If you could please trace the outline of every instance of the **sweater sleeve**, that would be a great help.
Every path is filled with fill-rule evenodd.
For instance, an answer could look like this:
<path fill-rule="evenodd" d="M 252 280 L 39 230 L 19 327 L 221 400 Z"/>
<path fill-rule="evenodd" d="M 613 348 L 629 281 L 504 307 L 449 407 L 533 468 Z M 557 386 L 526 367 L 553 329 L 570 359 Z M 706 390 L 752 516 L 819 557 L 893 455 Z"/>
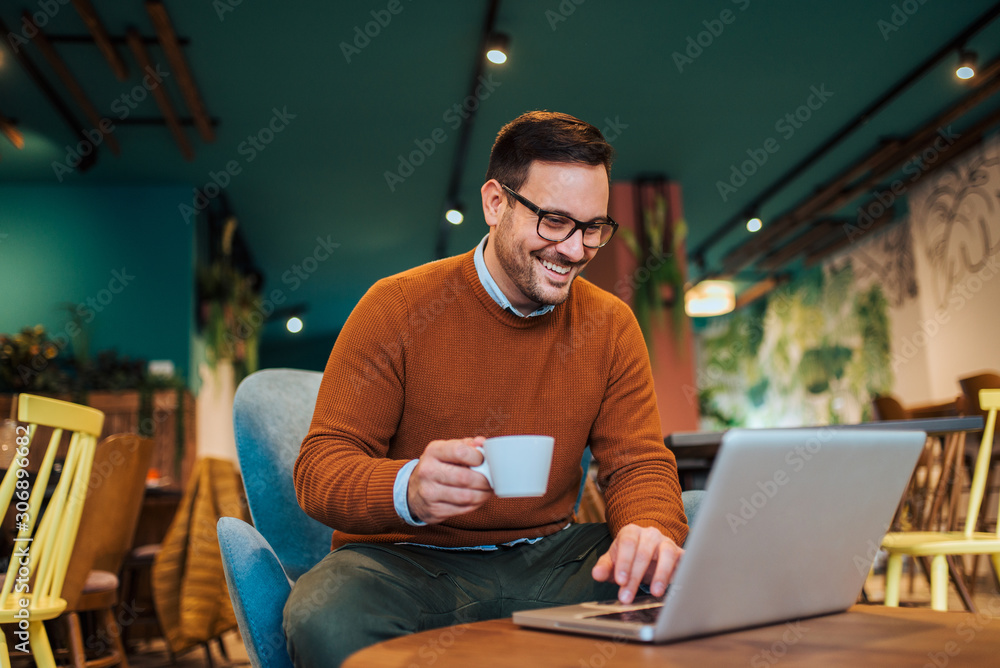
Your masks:
<path fill-rule="evenodd" d="M 616 326 L 615 339 L 605 395 L 590 435 L 591 448 L 598 465 L 600 486 L 605 490 L 606 520 L 613 536 L 626 524 L 634 523 L 640 526 L 655 526 L 679 545 L 683 544 L 688 530 L 674 456 L 664 445 L 649 358 L 643 337 L 633 314 L 624 304 L 620 304 L 613 320 Z"/>
<path fill-rule="evenodd" d="M 294 482 L 299 503 L 310 516 L 338 530 L 361 535 L 403 530 L 407 525 L 396 513 L 393 503 L 393 486 L 397 473 L 407 461 L 388 459 L 388 451 L 402 412 L 404 397 L 405 359 L 408 337 L 406 303 L 396 280 L 385 279 L 374 285 L 358 303 L 338 336 L 325 369 L 310 430 L 304 440 L 294 468 Z"/>

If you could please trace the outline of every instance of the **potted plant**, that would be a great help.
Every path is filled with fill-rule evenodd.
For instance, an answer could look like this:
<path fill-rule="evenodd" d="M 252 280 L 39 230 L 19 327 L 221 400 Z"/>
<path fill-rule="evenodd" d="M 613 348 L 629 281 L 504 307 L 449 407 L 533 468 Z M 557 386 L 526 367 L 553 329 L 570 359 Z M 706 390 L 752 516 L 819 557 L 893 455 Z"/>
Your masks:
<path fill-rule="evenodd" d="M 676 221 L 671 232 L 669 228 L 669 205 L 663 193 L 657 189 L 650 205 L 642 208 L 642 227 L 638 235 L 628 228 L 621 228 L 620 233 L 626 245 L 637 260 L 636 285 L 632 307 L 651 354 L 654 328 L 665 325 L 666 306 L 671 309 L 673 330 L 677 342 L 681 342 L 686 315 L 684 309 L 684 279 L 678 259 L 683 251 L 683 244 L 686 233 L 686 225 L 683 220 Z"/>
<path fill-rule="evenodd" d="M 235 217 L 229 217 L 224 224 L 222 235 L 221 254 L 209 263 L 199 268 L 197 277 L 199 317 L 204 338 L 206 359 L 209 367 L 214 368 L 221 361 L 228 361 L 232 363 L 236 383 L 257 369 L 260 329 L 263 323 L 259 306 L 259 275 L 242 271 L 232 260 L 232 243 L 237 223 Z"/>

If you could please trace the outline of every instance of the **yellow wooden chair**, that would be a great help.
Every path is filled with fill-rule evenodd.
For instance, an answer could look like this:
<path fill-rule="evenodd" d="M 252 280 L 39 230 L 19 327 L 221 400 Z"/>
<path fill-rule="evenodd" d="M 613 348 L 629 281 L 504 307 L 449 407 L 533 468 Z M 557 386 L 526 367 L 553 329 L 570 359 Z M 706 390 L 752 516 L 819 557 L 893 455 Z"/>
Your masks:
<path fill-rule="evenodd" d="M 0 624 L 13 626 L 14 651 L 29 650 L 38 668 L 54 668 L 56 662 L 42 621 L 57 618 L 67 605 L 60 595 L 76 537 L 89 482 L 96 444 L 104 423 L 104 415 L 100 410 L 48 398 L 22 394 L 18 398 L 18 421 L 25 424 L 18 427 L 15 456 L 0 485 L 0 518 L 12 509 L 17 530 L 8 568 L 0 592 Z M 50 477 L 64 431 L 72 432 L 58 482 L 48 501 L 43 515 L 39 518 Z M 38 426 L 52 427 L 52 435 L 43 453 L 30 445 Z M 0 662 L 4 668 L 9 668 L 11 652 L 4 633 L 0 632 Z M 30 480 L 27 467 L 35 457 L 41 457 L 34 480 Z"/>
<path fill-rule="evenodd" d="M 1000 522 L 995 533 L 975 531 L 985 491 L 998 409 L 1000 405 L 1000 389 L 984 389 L 979 392 L 980 404 L 987 413 L 987 419 L 975 465 L 967 512 L 963 531 L 935 531 L 895 532 L 887 534 L 883 540 L 883 547 L 888 553 L 886 581 L 885 606 L 898 607 L 903 556 L 920 557 L 931 557 L 931 607 L 936 610 L 947 611 L 947 592 L 949 572 L 947 557 L 955 555 L 989 555 L 997 572 L 1000 573 Z"/>

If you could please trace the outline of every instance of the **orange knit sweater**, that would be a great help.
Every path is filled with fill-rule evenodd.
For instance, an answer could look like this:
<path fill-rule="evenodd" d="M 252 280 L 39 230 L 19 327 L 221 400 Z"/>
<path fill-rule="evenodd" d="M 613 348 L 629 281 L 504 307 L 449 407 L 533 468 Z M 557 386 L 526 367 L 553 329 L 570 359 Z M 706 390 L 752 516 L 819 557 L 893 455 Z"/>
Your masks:
<path fill-rule="evenodd" d="M 293 472 L 299 503 L 309 515 L 334 528 L 333 548 L 349 542 L 414 542 L 443 546 L 476 546 L 552 534 L 570 522 L 582 475 L 580 464 L 583 448 L 589 443 L 597 463 L 612 535 L 629 523 L 656 527 L 681 545 L 687 532 L 674 456 L 664 447 L 646 347 L 632 312 L 621 300 L 578 277 L 567 301 L 546 315 L 523 318 L 502 310 L 482 287 L 470 252 L 381 279 L 362 298 L 346 322 L 334 346 L 324 374 L 310 431 L 304 440 Z M 555 438 L 555 451 L 547 493 L 542 498 L 491 499 L 478 509 L 434 526 L 410 527 L 394 511 L 392 488 L 397 472 L 410 459 L 418 458 L 430 440 L 509 434 L 546 434 Z"/>

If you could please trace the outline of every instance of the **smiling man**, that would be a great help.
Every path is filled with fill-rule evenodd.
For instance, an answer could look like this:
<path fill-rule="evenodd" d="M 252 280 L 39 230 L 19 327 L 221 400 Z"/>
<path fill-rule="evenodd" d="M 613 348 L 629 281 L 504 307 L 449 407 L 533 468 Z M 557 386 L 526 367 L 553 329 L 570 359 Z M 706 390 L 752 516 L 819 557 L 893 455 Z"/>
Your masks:
<path fill-rule="evenodd" d="M 481 195 L 488 234 L 472 251 L 382 279 L 365 294 L 345 324 L 328 361 L 311 427 L 294 468 L 297 495 L 307 513 L 334 528 L 333 552 L 297 582 L 284 611 L 288 650 L 296 666 L 337 666 L 353 651 L 387 638 L 446 625 L 508 616 L 516 610 L 615 597 L 629 603 L 644 582 L 654 595 L 662 595 L 676 565 L 687 529 L 673 455 L 664 447 L 648 357 L 635 317 L 622 301 L 579 277 L 586 265 L 613 236 L 618 226 L 608 215 L 609 177 L 613 151 L 596 127 L 565 114 L 530 111 L 502 128 L 494 145 Z M 497 498 L 477 466 L 484 436 L 545 433 L 556 440 L 547 492 L 538 498 Z M 607 524 L 575 524 L 572 513 L 582 475 L 580 460 L 585 446 L 591 445 L 606 503 Z"/>
<path fill-rule="evenodd" d="M 568 297 L 571 284 L 596 253 L 598 244 L 606 242 L 614 232 L 615 226 L 606 215 L 609 188 L 607 170 L 601 165 L 534 162 L 531 166 L 520 192 L 492 177 L 482 188 L 484 214 L 491 229 L 492 244 L 487 244 L 484 253 L 487 268 L 505 295 L 511 295 L 511 305 L 520 312 L 531 312 L 543 306 L 562 304 Z M 578 223 L 565 210 L 545 209 L 532 203 L 531 198 L 544 202 L 572 202 L 574 209 L 592 213 L 585 220 L 592 221 L 577 235 Z M 515 203 L 519 203 L 528 210 L 517 217 Z M 532 217 L 537 220 L 535 225 L 530 225 Z M 521 224 L 526 217 L 529 224 Z"/>

